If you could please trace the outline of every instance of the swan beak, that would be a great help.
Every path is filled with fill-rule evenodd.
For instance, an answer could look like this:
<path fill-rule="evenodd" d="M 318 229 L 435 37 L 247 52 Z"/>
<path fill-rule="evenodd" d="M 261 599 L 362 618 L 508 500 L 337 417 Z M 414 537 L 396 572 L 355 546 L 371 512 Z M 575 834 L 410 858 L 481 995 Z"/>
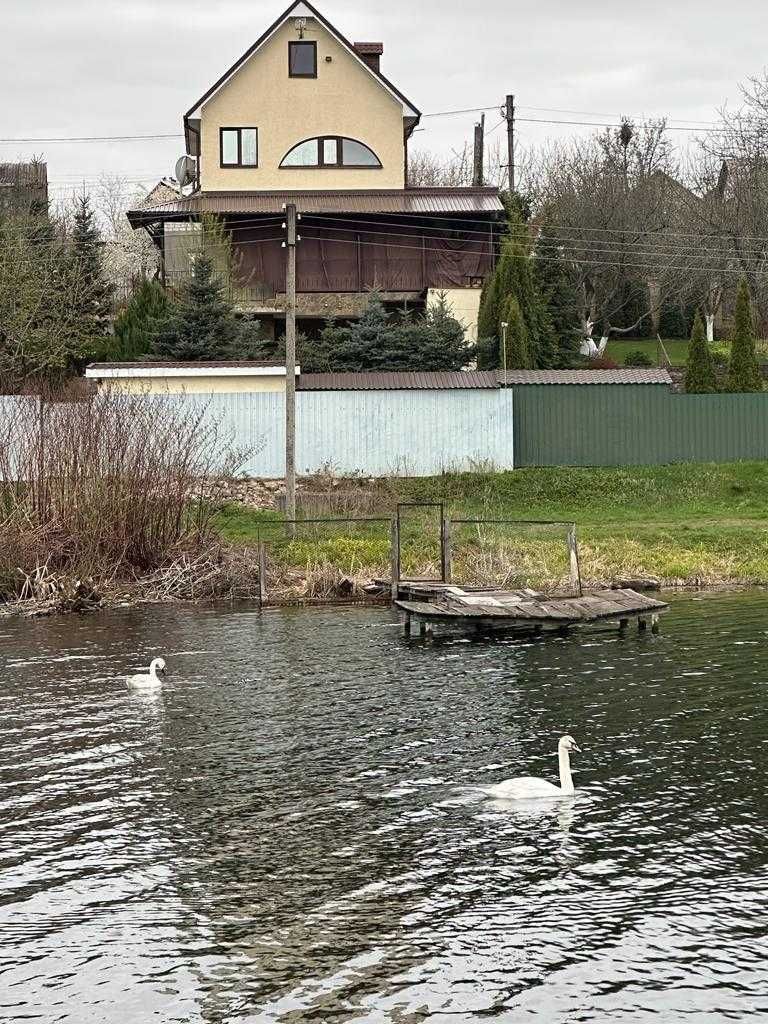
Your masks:
<path fill-rule="evenodd" d="M 573 751 L 577 752 L 581 752 L 581 748 L 574 742 L 570 749 Z"/>

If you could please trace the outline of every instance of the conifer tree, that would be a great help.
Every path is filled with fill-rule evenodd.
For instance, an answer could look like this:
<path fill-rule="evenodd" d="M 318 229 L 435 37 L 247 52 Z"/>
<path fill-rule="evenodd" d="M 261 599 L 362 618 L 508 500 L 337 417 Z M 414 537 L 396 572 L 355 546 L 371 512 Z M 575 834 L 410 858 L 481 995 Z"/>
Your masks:
<path fill-rule="evenodd" d="M 685 311 L 681 302 L 675 298 L 668 298 L 662 305 L 659 313 L 658 332 L 662 339 L 683 339 L 690 336 L 692 328 L 688 329 Z"/>
<path fill-rule="evenodd" d="M 697 313 L 694 320 L 688 353 L 685 378 L 685 389 L 688 394 L 708 394 L 717 392 L 717 384 L 713 361 L 706 337 L 706 333 L 701 316 Z"/>
<path fill-rule="evenodd" d="M 506 360 L 503 353 L 500 368 L 515 369 L 524 369 L 531 368 L 530 340 L 529 335 L 519 302 L 515 296 L 511 295 L 508 300 L 505 309 L 505 321 L 508 325 L 506 333 Z"/>
<path fill-rule="evenodd" d="M 737 296 L 733 338 L 731 344 L 731 355 L 727 385 L 727 389 L 732 392 L 758 392 L 763 390 L 763 382 L 756 355 L 753 316 L 750 293 L 746 280 L 741 280 Z"/>
<path fill-rule="evenodd" d="M 564 257 L 550 229 L 545 227 L 540 233 L 534 252 L 534 273 L 539 293 L 548 313 L 551 326 L 553 351 L 550 365 L 554 368 L 570 368 L 578 358 L 581 341 L 579 296 L 575 276 Z"/>
<path fill-rule="evenodd" d="M 258 329 L 257 325 L 239 321 L 231 304 L 225 299 L 220 279 L 215 276 L 213 258 L 205 251 L 196 257 L 191 278 L 184 286 L 177 301 L 169 306 L 167 314 L 159 326 L 151 351 L 157 358 L 178 361 L 237 359 L 247 356 Z"/>
<path fill-rule="evenodd" d="M 113 293 L 105 274 L 103 262 L 103 243 L 88 196 L 84 195 L 77 199 L 71 241 L 71 257 L 79 284 L 74 303 L 73 313 L 83 352 L 97 355 L 103 352 L 109 330 Z"/>
<path fill-rule="evenodd" d="M 143 279 L 133 294 L 127 306 L 116 319 L 114 327 L 114 337 L 108 347 L 108 356 L 112 361 L 135 361 L 151 351 L 158 327 L 167 315 L 169 298 L 159 282 Z"/>

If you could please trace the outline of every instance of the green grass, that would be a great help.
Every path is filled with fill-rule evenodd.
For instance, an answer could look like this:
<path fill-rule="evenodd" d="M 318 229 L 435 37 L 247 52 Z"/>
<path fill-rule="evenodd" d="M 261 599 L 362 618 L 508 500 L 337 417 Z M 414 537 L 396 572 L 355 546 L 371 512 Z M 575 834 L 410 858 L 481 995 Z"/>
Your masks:
<path fill-rule="evenodd" d="M 382 516 L 390 515 L 397 501 L 444 502 L 447 515 L 455 519 L 549 520 L 578 523 L 584 575 L 587 579 L 607 581 L 623 576 L 652 575 L 667 581 L 714 583 L 768 583 L 768 462 L 650 467 L 586 469 L 571 468 L 527 469 L 513 472 L 449 475 L 434 478 L 381 481 L 376 496 Z M 296 568 L 326 566 L 349 575 L 381 574 L 386 571 L 389 547 L 387 523 L 299 527 L 296 540 L 288 544 L 275 513 L 252 512 L 232 505 L 221 511 L 216 522 L 223 538 L 237 544 L 254 544 L 260 530 L 263 539 L 273 539 L 272 552 L 275 563 Z M 454 527 L 454 555 L 464 582 L 482 582 L 483 574 L 499 584 L 503 578 L 537 585 L 554 584 L 567 574 L 564 527 Z M 405 530 L 405 561 L 408 572 L 430 573 L 440 562 L 436 512 L 412 513 Z"/>
<path fill-rule="evenodd" d="M 629 340 L 622 339 L 611 339 L 608 344 L 605 355 L 622 366 L 626 357 L 630 352 L 643 351 L 652 361 L 653 365 L 660 365 L 660 355 L 663 356 L 658 343 L 655 339 Z M 663 340 L 664 348 L 670 361 L 673 366 L 683 366 L 686 362 L 689 342 L 685 340 Z"/>

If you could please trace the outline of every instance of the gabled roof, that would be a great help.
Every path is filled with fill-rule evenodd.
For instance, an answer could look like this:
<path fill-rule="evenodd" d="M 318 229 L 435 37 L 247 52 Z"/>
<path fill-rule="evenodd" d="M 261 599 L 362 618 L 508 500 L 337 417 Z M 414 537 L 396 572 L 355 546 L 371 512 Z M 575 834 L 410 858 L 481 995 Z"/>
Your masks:
<path fill-rule="evenodd" d="M 366 71 L 379 81 L 390 94 L 404 105 L 404 117 L 414 118 L 417 122 L 421 116 L 420 111 L 378 70 L 365 61 L 354 45 L 341 34 L 313 5 L 305 0 L 299 0 L 290 5 L 287 9 L 265 32 L 184 115 L 185 126 L 190 119 L 199 117 L 200 108 L 239 71 L 242 66 L 259 50 L 290 17 L 313 17 L 335 38 Z"/>

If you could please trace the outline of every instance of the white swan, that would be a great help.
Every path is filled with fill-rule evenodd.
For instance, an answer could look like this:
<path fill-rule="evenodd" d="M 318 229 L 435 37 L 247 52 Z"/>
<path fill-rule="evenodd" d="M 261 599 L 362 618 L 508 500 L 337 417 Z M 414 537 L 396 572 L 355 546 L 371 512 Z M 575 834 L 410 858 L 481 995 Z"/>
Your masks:
<path fill-rule="evenodd" d="M 513 800 L 542 799 L 574 795 L 575 791 L 570 768 L 570 752 L 580 750 L 573 737 L 565 736 L 559 742 L 558 747 L 560 786 L 556 786 L 542 779 L 521 777 L 508 780 L 493 786 L 479 786 L 471 787 L 473 791 L 482 793 L 497 800 Z"/>
<path fill-rule="evenodd" d="M 162 682 L 157 673 L 165 674 L 166 668 L 166 664 L 163 658 L 157 658 L 152 661 L 148 674 L 138 674 L 127 678 L 127 683 L 130 688 L 137 689 L 158 689 L 162 687 Z"/>

